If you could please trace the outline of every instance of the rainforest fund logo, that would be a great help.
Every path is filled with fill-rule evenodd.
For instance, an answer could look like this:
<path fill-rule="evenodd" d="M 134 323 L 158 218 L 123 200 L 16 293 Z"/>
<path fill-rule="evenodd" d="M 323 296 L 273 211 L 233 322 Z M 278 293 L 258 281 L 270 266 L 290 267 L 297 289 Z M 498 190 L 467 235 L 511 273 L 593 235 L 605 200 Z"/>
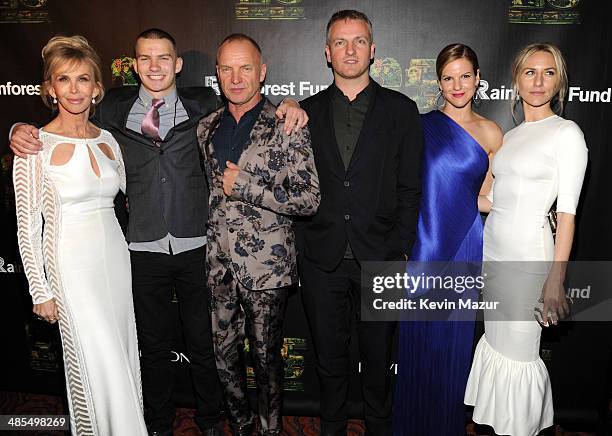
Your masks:
<path fill-rule="evenodd" d="M 405 70 L 406 77 L 405 86 L 405 93 L 414 100 L 421 112 L 425 112 L 436 108 L 436 99 L 438 95 L 438 89 L 435 65 L 435 59 L 416 58 L 410 60 Z"/>
<path fill-rule="evenodd" d="M 402 83 L 402 69 L 398 61 L 393 58 L 376 58 L 371 65 L 370 72 L 371 76 L 382 86 L 396 90 L 400 90 Z"/>
<path fill-rule="evenodd" d="M 111 66 L 111 73 L 114 81 L 118 79 L 121 81 L 122 86 L 131 85 L 138 85 L 136 78 L 135 72 L 133 68 L 134 60 L 132 57 L 124 55 L 120 57 L 113 60 Z"/>
<path fill-rule="evenodd" d="M 289 20 L 302 19 L 306 18 L 304 5 L 303 7 L 304 0 L 238 0 L 235 6 L 235 17 L 239 20 Z"/>
<path fill-rule="evenodd" d="M 426 112 L 435 108 L 438 89 L 437 85 L 435 69 L 435 59 L 423 58 L 414 58 L 409 60 L 404 70 L 399 62 L 394 58 L 376 58 L 373 62 L 370 71 L 371 76 L 375 80 L 382 86 L 402 92 L 414 100 L 421 112 Z"/>
<path fill-rule="evenodd" d="M 550 25 L 571 24 L 580 24 L 580 13 L 578 9 L 581 0 L 511 0 L 508 15 L 508 22 L 518 24 L 546 24 Z"/>

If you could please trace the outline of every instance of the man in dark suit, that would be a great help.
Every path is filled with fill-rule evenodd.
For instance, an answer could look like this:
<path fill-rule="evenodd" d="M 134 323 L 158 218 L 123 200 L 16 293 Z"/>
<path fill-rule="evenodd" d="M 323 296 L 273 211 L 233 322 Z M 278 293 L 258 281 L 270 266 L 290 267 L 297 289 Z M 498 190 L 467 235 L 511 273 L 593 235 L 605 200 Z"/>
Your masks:
<path fill-rule="evenodd" d="M 418 111 L 414 102 L 400 93 L 383 88 L 369 77 L 369 67 L 375 52 L 370 21 L 363 13 L 346 9 L 333 15 L 327 26 L 326 58 L 333 70 L 334 82 L 330 87 L 300 103 L 308 114 L 315 160 L 320 182 L 321 204 L 316 215 L 295 224 L 302 295 L 316 355 L 316 366 L 321 388 L 322 435 L 346 434 L 349 373 L 357 369 L 349 366 L 349 347 L 351 320 L 355 320 L 360 297 L 361 265 L 363 261 L 403 260 L 409 256 L 414 241 L 420 195 L 420 169 L 422 137 Z M 365 406 L 366 433 L 374 435 L 390 435 L 392 397 L 389 366 L 395 322 L 364 322 L 356 320 L 360 352 L 362 389 Z"/>
<path fill-rule="evenodd" d="M 178 56 L 174 37 L 161 29 L 150 29 L 141 33 L 136 39 L 134 68 L 141 81 L 141 87 L 123 87 L 110 90 L 97 108 L 94 120 L 98 125 L 110 131 L 120 145 L 126 167 L 129 214 L 127 237 L 131 254 L 133 296 L 138 333 L 146 423 L 152 435 L 171 435 L 175 411 L 172 403 L 173 375 L 171 356 L 174 339 L 173 294 L 177 297 L 196 400 L 195 424 L 207 435 L 221 434 L 220 419 L 221 391 L 218 380 L 213 349 L 204 259 L 205 253 L 208 191 L 200 159 L 196 133 L 199 119 L 218 108 L 219 101 L 211 89 L 200 87 L 176 89 L 176 76 L 182 69 L 182 59 Z M 23 124 L 15 129 L 11 147 L 16 154 L 22 156 L 40 148 L 37 129 Z"/>

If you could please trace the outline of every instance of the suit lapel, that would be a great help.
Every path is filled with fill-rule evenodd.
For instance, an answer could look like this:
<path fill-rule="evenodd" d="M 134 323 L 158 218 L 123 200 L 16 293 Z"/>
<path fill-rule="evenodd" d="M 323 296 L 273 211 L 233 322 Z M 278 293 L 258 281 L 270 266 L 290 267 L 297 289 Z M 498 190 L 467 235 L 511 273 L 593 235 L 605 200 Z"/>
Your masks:
<path fill-rule="evenodd" d="M 186 97 L 178 88 L 177 93 L 178 97 L 182 103 L 188 115 L 189 119 L 197 118 L 200 113 L 201 113 L 200 106 L 199 102 L 197 100 Z"/>
<path fill-rule="evenodd" d="M 157 151 L 158 147 L 153 144 L 140 133 L 127 128 L 126 124 L 132 107 L 139 96 L 138 91 L 139 87 L 135 87 L 134 92 L 127 93 L 115 102 L 114 107 L 114 116 L 105 117 L 108 125 L 121 132 L 122 134 L 131 139 L 136 143 L 148 148 L 148 149 Z"/>
<path fill-rule="evenodd" d="M 138 98 L 138 92 L 134 93 L 123 98 L 124 99 L 119 100 L 115 106 L 115 110 L 119 116 L 115 117 L 111 117 L 109 121 L 119 123 L 120 125 L 115 126 L 122 130 L 126 130 L 127 119 L 134 103 Z"/>
<path fill-rule="evenodd" d="M 123 98 L 118 101 L 115 105 L 115 109 L 117 116 L 109 117 L 109 123 L 116 123 L 115 128 L 125 133 L 130 132 L 126 127 L 128 117 L 131 109 L 135 102 L 138 98 L 138 92 L 128 94 Z"/>
<path fill-rule="evenodd" d="M 184 121 L 170 129 L 167 134 L 164 140 L 161 144 L 162 147 L 166 147 L 172 143 L 170 141 L 175 134 L 177 126 L 179 126 L 188 123 L 196 124 L 201 116 L 200 108 L 198 101 L 187 97 L 177 88 L 177 100 L 180 100 L 188 116 L 187 120 Z"/>
<path fill-rule="evenodd" d="M 244 168 L 247 162 L 251 161 L 250 155 L 256 151 L 257 147 L 267 144 L 267 139 L 273 134 L 276 123 L 275 114 L 276 108 L 266 99 L 263 107 L 252 129 L 248 140 L 243 150 L 237 163 L 239 167 Z"/>
<path fill-rule="evenodd" d="M 320 92 L 326 93 L 324 104 L 319 105 L 322 113 L 316 119 L 311 121 L 312 125 L 311 132 L 313 136 L 312 144 L 316 149 L 315 153 L 319 154 L 319 160 L 328 163 L 331 171 L 344 179 L 345 170 L 335 134 L 333 115 L 332 89 L 330 87 Z"/>
<path fill-rule="evenodd" d="M 125 135 L 139 144 L 153 150 L 158 149 L 155 145 L 150 143 L 140 132 L 136 132 L 126 127 L 128 117 L 131 109 L 138 97 L 138 91 L 127 95 L 116 103 L 115 108 L 117 116 L 109 118 L 110 123 L 116 123 L 114 127 Z"/>
<path fill-rule="evenodd" d="M 216 160 L 214 152 L 214 146 L 212 142 L 213 137 L 215 132 L 219 126 L 221 118 L 225 111 L 225 107 L 222 107 L 207 117 L 203 121 L 207 123 L 207 127 L 202 131 L 204 132 L 203 141 L 204 145 L 203 150 L 206 154 L 205 158 L 212 160 Z"/>

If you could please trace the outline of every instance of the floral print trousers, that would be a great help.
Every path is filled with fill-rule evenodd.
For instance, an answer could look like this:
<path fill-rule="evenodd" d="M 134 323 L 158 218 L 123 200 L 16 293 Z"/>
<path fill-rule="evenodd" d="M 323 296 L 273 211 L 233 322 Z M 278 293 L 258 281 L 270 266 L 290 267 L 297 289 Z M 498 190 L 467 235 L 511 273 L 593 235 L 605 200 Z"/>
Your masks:
<path fill-rule="evenodd" d="M 281 354 L 283 342 L 283 325 L 289 288 L 285 287 L 269 290 L 254 291 L 245 288 L 234 278 L 228 262 L 211 255 L 207 261 L 208 277 L 208 287 L 211 294 L 211 311 L 213 342 L 217 369 L 227 402 L 232 424 L 242 427 L 250 424 L 253 418 L 246 391 L 246 370 L 244 358 L 244 337 L 248 339 L 254 370 L 257 389 L 257 401 L 260 424 L 260 434 L 280 434 L 282 420 L 281 416 L 284 364 Z"/>

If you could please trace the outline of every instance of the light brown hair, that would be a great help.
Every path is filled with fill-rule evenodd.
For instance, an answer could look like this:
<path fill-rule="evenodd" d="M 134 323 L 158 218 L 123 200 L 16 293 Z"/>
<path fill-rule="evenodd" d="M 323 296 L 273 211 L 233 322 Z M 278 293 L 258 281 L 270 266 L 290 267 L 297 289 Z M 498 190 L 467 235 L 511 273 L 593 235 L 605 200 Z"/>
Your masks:
<path fill-rule="evenodd" d="M 560 116 L 563 112 L 565 99 L 568 87 L 568 80 L 566 64 L 563 55 L 559 48 L 552 44 L 548 43 L 534 43 L 524 47 L 516 56 L 512 68 L 512 87 L 513 91 L 512 110 L 513 117 L 516 122 L 515 111 L 516 106 L 520 100 L 519 96 L 518 85 L 519 77 L 528 58 L 532 55 L 538 52 L 545 52 L 550 53 L 553 57 L 556 65 L 558 81 L 557 82 L 557 88 L 551 102 L 551 109 Z"/>
<path fill-rule="evenodd" d="M 370 36 L 370 43 L 374 42 L 373 41 L 373 31 L 372 24 L 370 20 L 366 14 L 359 11 L 353 10 L 341 10 L 334 13 L 328 22 L 326 28 L 326 40 L 329 44 L 330 32 L 332 25 L 336 22 L 341 21 L 356 20 L 365 22 L 368 28 Z"/>

